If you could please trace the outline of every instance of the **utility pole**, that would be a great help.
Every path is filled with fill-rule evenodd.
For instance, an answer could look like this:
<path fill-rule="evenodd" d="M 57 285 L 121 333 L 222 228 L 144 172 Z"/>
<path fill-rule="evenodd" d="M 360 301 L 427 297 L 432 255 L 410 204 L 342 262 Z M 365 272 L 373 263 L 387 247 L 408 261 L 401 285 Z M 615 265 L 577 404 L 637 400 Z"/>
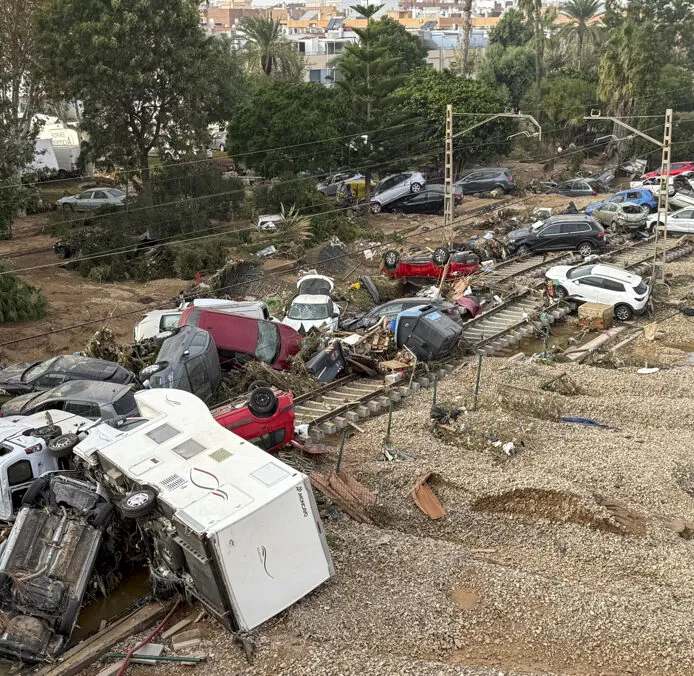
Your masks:
<path fill-rule="evenodd" d="M 619 119 L 611 116 L 602 116 L 600 111 L 592 111 L 590 116 L 585 116 L 585 120 L 606 120 L 624 128 L 652 143 L 662 148 L 662 154 L 660 178 L 658 196 L 658 207 L 655 233 L 653 267 L 654 282 L 657 274 L 658 247 L 661 218 L 662 213 L 663 233 L 663 247 L 661 273 L 663 280 L 665 274 L 667 227 L 669 203 L 669 182 L 671 166 L 671 147 L 673 110 L 668 108 L 665 112 L 664 133 L 663 143 Z"/>
<path fill-rule="evenodd" d="M 452 225 L 454 217 L 453 169 L 453 135 L 452 131 L 453 123 L 453 118 L 452 105 L 448 104 L 446 108 L 446 124 L 445 157 L 444 192 L 444 229 L 449 245 L 452 241 L 452 232 L 450 229 Z"/>

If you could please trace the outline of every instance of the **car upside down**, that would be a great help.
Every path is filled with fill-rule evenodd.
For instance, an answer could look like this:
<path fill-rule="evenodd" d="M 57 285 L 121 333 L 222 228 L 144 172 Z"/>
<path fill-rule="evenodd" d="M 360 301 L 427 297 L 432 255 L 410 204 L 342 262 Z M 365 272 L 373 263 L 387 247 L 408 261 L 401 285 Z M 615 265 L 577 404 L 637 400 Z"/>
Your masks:
<path fill-rule="evenodd" d="M 384 256 L 382 269 L 390 278 L 414 280 L 439 279 L 445 274 L 447 278 L 454 278 L 466 276 L 476 273 L 479 268 L 479 259 L 477 255 L 469 251 L 458 251 L 450 252 L 447 247 L 440 246 L 431 254 L 420 252 L 404 257 L 396 250 L 389 250 Z"/>

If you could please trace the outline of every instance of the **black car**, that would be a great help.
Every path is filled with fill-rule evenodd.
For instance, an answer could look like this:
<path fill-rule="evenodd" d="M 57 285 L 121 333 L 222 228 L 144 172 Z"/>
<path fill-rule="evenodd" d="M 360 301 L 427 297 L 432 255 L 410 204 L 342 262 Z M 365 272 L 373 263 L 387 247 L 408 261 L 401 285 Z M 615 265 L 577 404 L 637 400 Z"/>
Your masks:
<path fill-rule="evenodd" d="M 135 382 L 135 375 L 115 362 L 76 355 L 67 355 L 52 358 L 46 361 L 25 362 L 12 365 L 0 370 L 0 389 L 12 395 L 23 394 L 29 392 L 46 390 L 71 380 L 91 380 L 123 384 L 129 384 Z"/>
<path fill-rule="evenodd" d="M 463 194 L 470 194 L 487 192 L 500 189 L 507 193 L 515 189 L 516 186 L 512 175 L 509 169 L 505 168 L 483 168 L 474 170 L 454 184 L 462 189 Z"/>
<path fill-rule="evenodd" d="M 536 252 L 561 251 L 576 251 L 583 256 L 588 256 L 596 250 L 604 248 L 606 244 L 604 229 L 593 217 L 581 214 L 579 215 L 563 215 L 553 216 L 531 227 L 510 232 L 507 237 L 507 246 L 512 254 L 525 255 Z"/>
<path fill-rule="evenodd" d="M 139 377 L 144 381 L 148 380 L 151 388 L 170 388 L 188 391 L 206 401 L 213 395 L 221 381 L 221 368 L 216 345 L 210 333 L 195 326 L 187 325 L 176 329 L 172 335 L 163 341 L 155 363 L 142 369 Z"/>
<path fill-rule="evenodd" d="M 391 211 L 407 213 L 416 213 L 439 214 L 444 212 L 444 193 L 445 187 L 441 184 L 427 184 L 427 186 L 418 193 L 404 196 L 387 205 L 383 211 Z M 462 203 L 462 189 L 458 186 L 454 186 L 454 205 L 457 206 Z"/>
<path fill-rule="evenodd" d="M 369 312 L 346 320 L 341 323 L 341 328 L 347 331 L 352 331 L 372 327 L 385 317 L 389 321 L 395 319 L 400 312 L 414 307 L 426 305 L 431 306 L 440 312 L 444 313 L 457 322 L 461 322 L 461 314 L 465 310 L 454 303 L 444 300 L 435 300 L 419 297 L 407 297 L 393 300 L 374 307 Z"/>
<path fill-rule="evenodd" d="M 114 419 L 123 416 L 137 415 L 138 411 L 132 388 L 128 385 L 96 381 L 77 381 L 71 381 L 42 392 L 33 392 L 18 396 L 5 403 L 0 410 L 3 416 L 18 415 L 31 415 L 42 411 L 61 410 L 89 419 Z"/>

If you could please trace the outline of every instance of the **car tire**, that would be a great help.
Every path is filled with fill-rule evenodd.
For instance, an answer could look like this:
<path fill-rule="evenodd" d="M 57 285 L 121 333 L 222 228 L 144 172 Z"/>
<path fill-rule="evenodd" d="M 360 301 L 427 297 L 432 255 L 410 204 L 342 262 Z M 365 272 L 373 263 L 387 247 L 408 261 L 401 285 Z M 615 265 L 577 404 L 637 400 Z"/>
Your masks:
<path fill-rule="evenodd" d="M 32 435 L 43 439 L 47 442 L 50 440 L 62 435 L 62 431 L 60 427 L 56 425 L 47 425 L 40 427 L 36 428 L 32 431 Z"/>
<path fill-rule="evenodd" d="M 593 253 L 594 249 L 593 245 L 589 242 L 581 242 L 577 248 L 577 252 L 584 258 L 591 255 Z"/>
<path fill-rule="evenodd" d="M 556 298 L 561 300 L 562 299 L 566 298 L 568 296 L 568 292 L 563 286 L 557 285 L 554 290 L 554 294 Z"/>
<path fill-rule="evenodd" d="M 531 250 L 529 246 L 525 245 L 521 245 L 516 251 L 516 255 L 520 257 L 526 257 L 530 255 L 531 254 Z"/>
<path fill-rule="evenodd" d="M 186 562 L 184 553 L 182 549 L 174 540 L 167 536 L 155 536 L 155 548 L 158 558 L 161 558 L 172 573 L 179 573 L 186 569 Z"/>
<path fill-rule="evenodd" d="M 146 489 L 141 489 L 128 493 L 118 506 L 119 510 L 125 518 L 134 519 L 140 519 L 148 516 L 154 511 L 156 504 L 156 495 L 152 490 Z"/>
<path fill-rule="evenodd" d="M 382 209 L 382 205 L 379 202 L 375 202 L 370 205 L 370 209 L 372 214 L 377 214 L 381 213 Z"/>
<path fill-rule="evenodd" d="M 256 417 L 263 418 L 271 417 L 276 412 L 278 405 L 278 401 L 276 396 L 272 389 L 268 387 L 259 387 L 251 391 L 248 402 L 248 408 L 252 415 Z"/>
<path fill-rule="evenodd" d="M 90 525 L 99 530 L 104 530 L 110 523 L 113 517 L 114 507 L 112 503 L 104 503 L 95 514 Z"/>
<path fill-rule="evenodd" d="M 450 252 L 448 248 L 444 246 L 441 246 L 436 248 L 432 255 L 432 260 L 433 264 L 437 267 L 442 268 L 447 264 L 450 258 Z"/>
<path fill-rule="evenodd" d="M 411 184 L 410 189 L 412 193 L 419 193 L 422 189 L 422 184 L 416 182 Z"/>
<path fill-rule="evenodd" d="M 615 318 L 619 321 L 629 321 L 633 316 L 633 309 L 629 305 L 625 304 L 620 304 L 615 307 L 614 312 Z"/>
<path fill-rule="evenodd" d="M 226 148 L 225 144 L 220 144 L 219 148 L 219 152 L 225 153 L 226 152 Z"/>
<path fill-rule="evenodd" d="M 35 506 L 39 503 L 39 498 L 43 496 L 44 492 L 48 486 L 49 481 L 48 478 L 38 478 L 32 482 L 22 498 L 22 506 Z"/>
<path fill-rule="evenodd" d="M 47 453 L 50 457 L 57 458 L 65 458 L 70 457 L 75 446 L 79 443 L 79 439 L 77 435 L 73 433 L 66 433 L 68 434 L 63 434 L 48 441 L 47 446 Z"/>
<path fill-rule="evenodd" d="M 261 380 L 256 380 L 251 383 L 248 388 L 248 392 L 249 394 L 254 390 L 260 387 L 265 387 L 269 389 L 270 385 L 267 381 Z"/>
<path fill-rule="evenodd" d="M 73 598 L 69 600 L 58 627 L 57 632 L 64 637 L 68 638 L 71 634 L 78 618 L 81 607 L 81 600 Z"/>
<path fill-rule="evenodd" d="M 390 250 L 385 253 L 384 258 L 384 267 L 388 270 L 395 270 L 399 262 L 400 256 L 397 250 Z"/>

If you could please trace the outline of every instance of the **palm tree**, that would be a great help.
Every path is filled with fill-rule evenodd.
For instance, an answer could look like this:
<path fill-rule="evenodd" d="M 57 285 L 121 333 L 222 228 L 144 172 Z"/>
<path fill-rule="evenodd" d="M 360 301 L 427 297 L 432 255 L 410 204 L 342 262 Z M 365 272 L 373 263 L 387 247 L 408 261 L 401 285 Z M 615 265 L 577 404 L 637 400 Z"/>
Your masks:
<path fill-rule="evenodd" d="M 536 57 L 536 87 L 539 92 L 542 76 L 542 65 L 544 50 L 544 40 L 545 36 L 543 28 L 542 13 L 542 0 L 519 0 L 518 5 L 519 9 L 524 12 L 533 26 Z"/>
<path fill-rule="evenodd" d="M 469 55 L 471 35 L 472 26 L 471 24 L 472 4 L 472 0 L 463 0 L 462 9 L 464 20 L 463 19 L 464 31 L 463 54 L 463 65 L 462 70 L 464 75 L 468 75 L 470 70 L 469 65 Z"/>
<path fill-rule="evenodd" d="M 600 10 L 602 4 L 601 0 L 568 0 L 561 8 L 561 14 L 571 20 L 562 29 L 562 33 L 567 42 L 576 43 L 577 47 L 577 58 L 578 70 L 581 70 L 585 45 L 589 42 L 594 45 L 600 41 L 604 28 L 602 24 L 596 21 L 591 21 Z"/>
<path fill-rule="evenodd" d="M 304 61 L 296 46 L 281 35 L 281 23 L 275 20 L 268 14 L 255 17 L 245 17 L 242 22 L 242 28 L 247 40 L 244 46 L 248 67 L 253 72 L 262 72 L 265 76 L 294 80 L 300 80 L 304 69 Z"/>

